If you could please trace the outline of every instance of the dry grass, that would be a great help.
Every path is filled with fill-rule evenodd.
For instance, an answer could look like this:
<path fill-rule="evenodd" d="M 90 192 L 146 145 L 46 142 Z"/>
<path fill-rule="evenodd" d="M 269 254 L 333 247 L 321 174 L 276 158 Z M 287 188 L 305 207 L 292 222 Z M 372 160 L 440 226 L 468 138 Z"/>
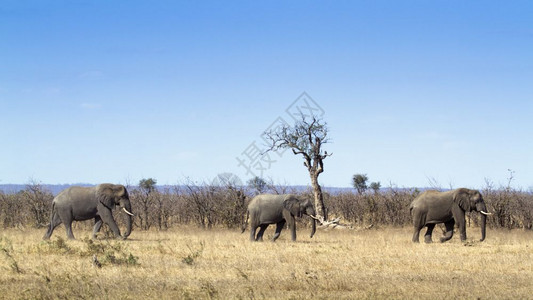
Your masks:
<path fill-rule="evenodd" d="M 300 230 L 297 243 L 290 242 L 288 232 L 284 231 L 277 242 L 250 243 L 248 233 L 219 229 L 206 231 L 186 227 L 162 232 L 148 232 L 134 231 L 128 241 L 98 240 L 92 243 L 87 239 L 89 231 L 77 231 L 78 241 L 63 241 L 65 229 L 57 229 L 49 243 L 40 240 L 45 230 L 5 230 L 0 233 L 0 298 L 13 299 L 282 299 L 390 299 L 426 299 L 467 298 L 516 299 L 533 298 L 533 232 L 517 231 L 488 231 L 486 241 L 482 243 L 472 240 L 462 245 L 457 236 L 445 244 L 411 244 L 411 228 L 374 229 L 361 231 L 343 230 L 317 233 L 313 239 L 308 238 L 309 230 Z M 477 229 L 468 228 L 471 239 L 479 236 Z M 102 264 L 101 269 L 93 265 L 93 253 Z M 269 238 L 272 234 L 270 227 L 265 236 Z"/>

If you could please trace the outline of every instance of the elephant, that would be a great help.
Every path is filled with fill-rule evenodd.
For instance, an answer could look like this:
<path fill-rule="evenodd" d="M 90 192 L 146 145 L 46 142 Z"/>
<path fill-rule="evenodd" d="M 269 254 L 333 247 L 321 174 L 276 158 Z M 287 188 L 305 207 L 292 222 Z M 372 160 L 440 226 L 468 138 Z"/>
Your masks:
<path fill-rule="evenodd" d="M 292 194 L 279 195 L 267 194 L 261 194 L 254 197 L 249 203 L 247 213 L 246 220 L 242 228 L 242 232 L 245 231 L 249 218 L 251 219 L 250 223 L 251 228 L 250 241 L 262 241 L 264 232 L 270 224 L 276 224 L 276 229 L 272 241 L 275 241 L 279 236 L 287 221 L 292 234 L 292 241 L 296 241 L 296 226 L 295 217 L 301 217 L 305 214 L 312 218 L 312 230 L 310 236 L 312 238 L 316 231 L 316 221 L 315 210 L 312 202 L 308 199 L 303 200 Z M 256 237 L 256 230 L 259 226 L 260 229 Z"/>
<path fill-rule="evenodd" d="M 481 213 L 481 237 L 480 241 L 484 241 L 486 234 L 486 217 L 491 214 L 487 212 L 486 206 L 480 191 L 463 188 L 453 190 L 444 192 L 432 190 L 425 191 L 414 199 L 410 205 L 410 210 L 414 227 L 413 242 L 418 243 L 420 230 L 427 225 L 427 230 L 424 237 L 426 243 L 432 243 L 432 232 L 436 224 L 441 223 L 445 224 L 446 231 L 443 237 L 439 238 L 442 243 L 452 239 L 455 222 L 458 222 L 461 241 L 466 241 L 465 212 L 476 211 Z"/>
<path fill-rule="evenodd" d="M 125 239 L 130 235 L 132 228 L 132 220 L 131 205 L 128 193 L 124 186 L 105 183 L 92 187 L 85 187 L 73 186 L 66 189 L 59 193 L 53 200 L 49 227 L 43 238 L 45 240 L 49 239 L 56 227 L 62 223 L 65 225 L 68 239 L 75 239 L 71 226 L 73 221 L 82 221 L 94 218 L 95 222 L 93 230 L 93 239 L 101 228 L 103 221 L 110 227 L 116 238 Z M 120 231 L 114 219 L 112 211 L 118 204 L 128 215 L 126 227 L 126 231 L 122 237 Z"/>

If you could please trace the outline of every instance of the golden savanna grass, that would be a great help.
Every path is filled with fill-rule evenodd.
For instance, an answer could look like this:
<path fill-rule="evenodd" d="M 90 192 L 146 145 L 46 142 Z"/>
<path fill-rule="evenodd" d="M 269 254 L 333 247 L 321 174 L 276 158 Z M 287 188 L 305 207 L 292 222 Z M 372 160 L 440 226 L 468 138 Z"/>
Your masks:
<path fill-rule="evenodd" d="M 469 242 L 462 244 L 457 235 L 447 244 L 411 244 L 411 228 L 387 228 L 363 230 L 348 230 L 320 231 L 310 240 L 307 229 L 300 229 L 297 243 L 289 241 L 289 233 L 285 230 L 277 242 L 253 243 L 249 241 L 249 231 L 243 234 L 239 231 L 222 229 L 202 230 L 190 227 L 182 227 L 166 231 L 134 231 L 126 241 L 100 239 L 93 242 L 88 239 L 89 232 L 77 229 L 77 241 L 65 241 L 64 228 L 58 228 L 48 243 L 41 240 L 44 230 L 5 230 L 0 233 L 0 298 L 11 299 L 312 299 L 499 299 L 533 299 L 533 232 L 488 230 L 486 241 L 481 243 L 473 239 L 480 237 L 477 228 L 468 228 Z M 94 254 L 103 266 L 95 266 L 93 261 Z M 265 238 L 272 237 L 272 228 L 268 229 Z M 437 240 L 437 228 L 433 239 Z"/>

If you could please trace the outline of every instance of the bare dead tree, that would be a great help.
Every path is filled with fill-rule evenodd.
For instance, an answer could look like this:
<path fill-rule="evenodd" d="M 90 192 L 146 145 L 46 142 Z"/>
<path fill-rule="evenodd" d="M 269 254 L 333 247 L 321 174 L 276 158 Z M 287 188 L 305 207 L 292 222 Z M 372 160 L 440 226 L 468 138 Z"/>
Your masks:
<path fill-rule="evenodd" d="M 308 170 L 312 184 L 316 210 L 318 219 L 327 220 L 327 211 L 324 204 L 324 200 L 322 190 L 318 180 L 319 175 L 324 172 L 324 167 L 323 160 L 330 156 L 327 151 L 323 151 L 322 146 L 329 142 L 327 124 L 314 115 L 308 118 L 302 114 L 300 119 L 294 126 L 284 125 L 275 129 L 265 132 L 265 136 L 269 143 L 269 147 L 266 152 L 284 149 L 291 148 L 295 155 L 302 155 L 304 161 L 304 165 Z"/>

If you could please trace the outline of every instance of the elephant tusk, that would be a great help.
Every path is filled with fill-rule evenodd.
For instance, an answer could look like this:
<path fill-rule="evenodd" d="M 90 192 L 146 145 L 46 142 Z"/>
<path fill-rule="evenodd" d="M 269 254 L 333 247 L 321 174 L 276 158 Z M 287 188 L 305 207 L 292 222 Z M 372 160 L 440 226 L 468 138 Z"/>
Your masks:
<path fill-rule="evenodd" d="M 492 215 L 492 213 L 488 213 L 483 211 L 480 211 L 480 213 L 485 215 L 488 216 Z"/>
<path fill-rule="evenodd" d="M 123 209 L 128 215 L 133 216 L 135 215 L 133 214 L 127 210 L 123 207 Z"/>

